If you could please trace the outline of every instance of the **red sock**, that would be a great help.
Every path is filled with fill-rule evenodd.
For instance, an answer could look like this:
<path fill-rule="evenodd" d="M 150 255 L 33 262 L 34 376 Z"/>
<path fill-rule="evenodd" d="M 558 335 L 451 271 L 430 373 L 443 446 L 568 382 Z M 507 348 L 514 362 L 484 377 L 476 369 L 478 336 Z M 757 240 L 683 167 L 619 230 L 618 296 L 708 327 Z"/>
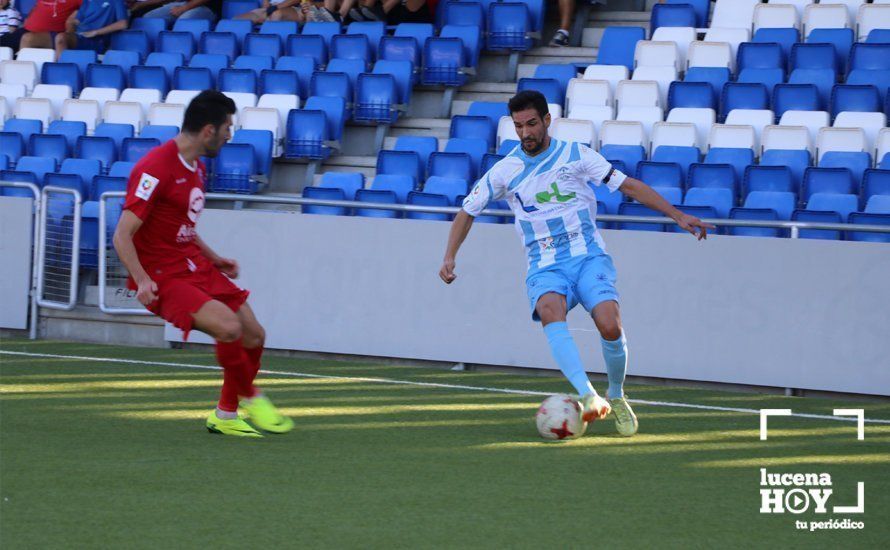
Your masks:
<path fill-rule="evenodd" d="M 216 342 L 216 355 L 219 363 L 223 368 L 224 379 L 218 407 L 222 410 L 233 412 L 237 411 L 240 396 L 252 397 L 255 391 L 252 385 L 252 366 L 240 339 L 233 342 Z"/>
<path fill-rule="evenodd" d="M 251 383 L 255 379 L 261 367 L 261 359 L 264 349 L 262 345 L 255 348 L 243 348 L 248 358 L 251 368 Z"/>

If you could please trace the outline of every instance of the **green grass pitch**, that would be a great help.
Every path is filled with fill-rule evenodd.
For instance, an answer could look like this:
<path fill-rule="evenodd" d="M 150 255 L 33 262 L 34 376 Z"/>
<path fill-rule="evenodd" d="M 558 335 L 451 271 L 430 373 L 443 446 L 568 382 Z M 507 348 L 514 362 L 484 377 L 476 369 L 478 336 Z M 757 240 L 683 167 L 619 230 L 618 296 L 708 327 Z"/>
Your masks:
<path fill-rule="evenodd" d="M 294 433 L 252 441 L 207 434 L 202 422 L 219 396 L 220 372 L 150 364 L 162 361 L 213 366 L 213 354 L 198 350 L 159 350 L 9 339 L 0 345 L 2 351 L 140 360 L 143 364 L 0 354 L 0 546 L 7 550 L 18 548 L 590 548 L 601 546 L 634 548 L 887 547 L 890 526 L 890 424 L 866 423 L 864 441 L 857 441 L 855 423 L 800 417 L 772 418 L 769 440 L 759 441 L 759 416 L 752 413 L 637 404 L 641 432 L 632 439 L 616 437 L 611 421 L 593 423 L 583 439 L 547 444 L 537 436 L 532 416 L 543 397 L 357 380 L 366 377 L 559 393 L 571 388 L 560 378 L 267 357 L 263 366 L 270 371 L 332 375 L 340 378 L 309 378 L 263 373 L 258 383 L 298 423 Z M 760 514 L 760 467 L 773 472 L 829 472 L 833 482 L 832 504 L 855 505 L 857 481 L 865 481 L 865 514 L 834 517 L 865 522 L 863 531 L 798 531 L 794 522 L 825 519 L 814 513 L 770 515 Z M 890 420 L 890 403 L 835 399 L 799 398 L 632 384 L 626 389 L 631 399 L 743 408 L 792 408 L 794 412 L 828 415 L 837 407 L 865 408 L 867 418 Z"/>

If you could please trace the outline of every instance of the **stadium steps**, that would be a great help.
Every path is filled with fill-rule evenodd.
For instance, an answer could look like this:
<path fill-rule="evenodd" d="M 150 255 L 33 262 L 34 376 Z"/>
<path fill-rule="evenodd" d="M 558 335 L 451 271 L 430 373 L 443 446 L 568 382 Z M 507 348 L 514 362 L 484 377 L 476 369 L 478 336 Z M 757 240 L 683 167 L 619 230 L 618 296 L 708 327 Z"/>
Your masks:
<path fill-rule="evenodd" d="M 604 31 L 606 27 L 613 26 L 632 26 L 643 27 L 647 29 L 647 37 L 649 27 L 650 13 L 638 11 L 616 11 L 600 10 L 594 9 L 582 36 L 582 46 L 591 47 L 598 47 Z"/>
<path fill-rule="evenodd" d="M 39 314 L 38 334 L 40 339 L 60 340 L 97 343 L 105 343 L 112 342 L 122 345 L 149 347 L 167 347 L 163 337 L 164 329 L 163 320 L 154 316 L 126 315 L 111 315 L 101 312 L 97 306 L 98 289 L 94 286 L 87 286 L 85 297 L 85 305 L 78 305 L 69 311 L 41 308 Z"/>

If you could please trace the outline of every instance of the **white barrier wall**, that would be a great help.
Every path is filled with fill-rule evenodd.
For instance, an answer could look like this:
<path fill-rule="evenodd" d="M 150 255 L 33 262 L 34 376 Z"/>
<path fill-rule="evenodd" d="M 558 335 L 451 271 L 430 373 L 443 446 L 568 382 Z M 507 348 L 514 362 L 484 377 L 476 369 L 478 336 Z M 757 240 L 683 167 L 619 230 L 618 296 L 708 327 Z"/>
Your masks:
<path fill-rule="evenodd" d="M 626 231 L 606 231 L 603 235 L 616 263 L 623 316 L 629 342 L 631 375 L 886 395 L 890 395 L 890 248 L 886 244 L 730 237 L 715 237 L 701 243 L 687 235 Z M 539 325 L 531 322 L 524 284 L 525 257 L 512 225 L 475 225 L 457 260 L 458 281 L 446 287 L 437 276 L 450 224 L 442 222 L 335 217 L 266 212 L 205 210 L 199 229 L 203 237 L 222 254 L 238 259 L 242 266 L 241 284 L 253 292 L 250 301 L 268 332 L 267 346 L 272 348 L 527 367 L 556 368 Z M 597 331 L 583 310 L 577 308 L 568 319 L 589 371 L 604 372 Z M 168 325 L 167 339 L 180 340 L 181 333 Z M 193 342 L 206 337 L 193 332 Z"/>
<path fill-rule="evenodd" d="M 20 197 L 1 197 L 0 202 L 0 328 L 17 329 L 26 329 L 28 325 L 28 312 L 31 281 L 33 214 L 33 199 Z"/>

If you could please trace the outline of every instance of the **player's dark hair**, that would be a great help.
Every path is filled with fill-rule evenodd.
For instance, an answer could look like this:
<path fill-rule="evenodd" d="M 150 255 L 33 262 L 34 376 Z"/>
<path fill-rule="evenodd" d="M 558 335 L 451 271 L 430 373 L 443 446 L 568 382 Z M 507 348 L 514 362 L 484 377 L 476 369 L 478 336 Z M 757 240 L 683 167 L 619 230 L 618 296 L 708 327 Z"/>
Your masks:
<path fill-rule="evenodd" d="M 525 90 L 518 93 L 509 100 L 508 109 L 511 114 L 531 108 L 535 109 L 543 120 L 546 115 L 549 114 L 549 110 L 547 101 L 543 94 L 535 90 Z"/>
<path fill-rule="evenodd" d="M 190 133 L 197 133 L 206 125 L 211 124 L 217 128 L 226 122 L 228 115 L 234 115 L 236 111 L 236 106 L 233 100 L 222 93 L 214 90 L 204 90 L 192 99 L 185 112 L 182 128 L 183 132 Z"/>

